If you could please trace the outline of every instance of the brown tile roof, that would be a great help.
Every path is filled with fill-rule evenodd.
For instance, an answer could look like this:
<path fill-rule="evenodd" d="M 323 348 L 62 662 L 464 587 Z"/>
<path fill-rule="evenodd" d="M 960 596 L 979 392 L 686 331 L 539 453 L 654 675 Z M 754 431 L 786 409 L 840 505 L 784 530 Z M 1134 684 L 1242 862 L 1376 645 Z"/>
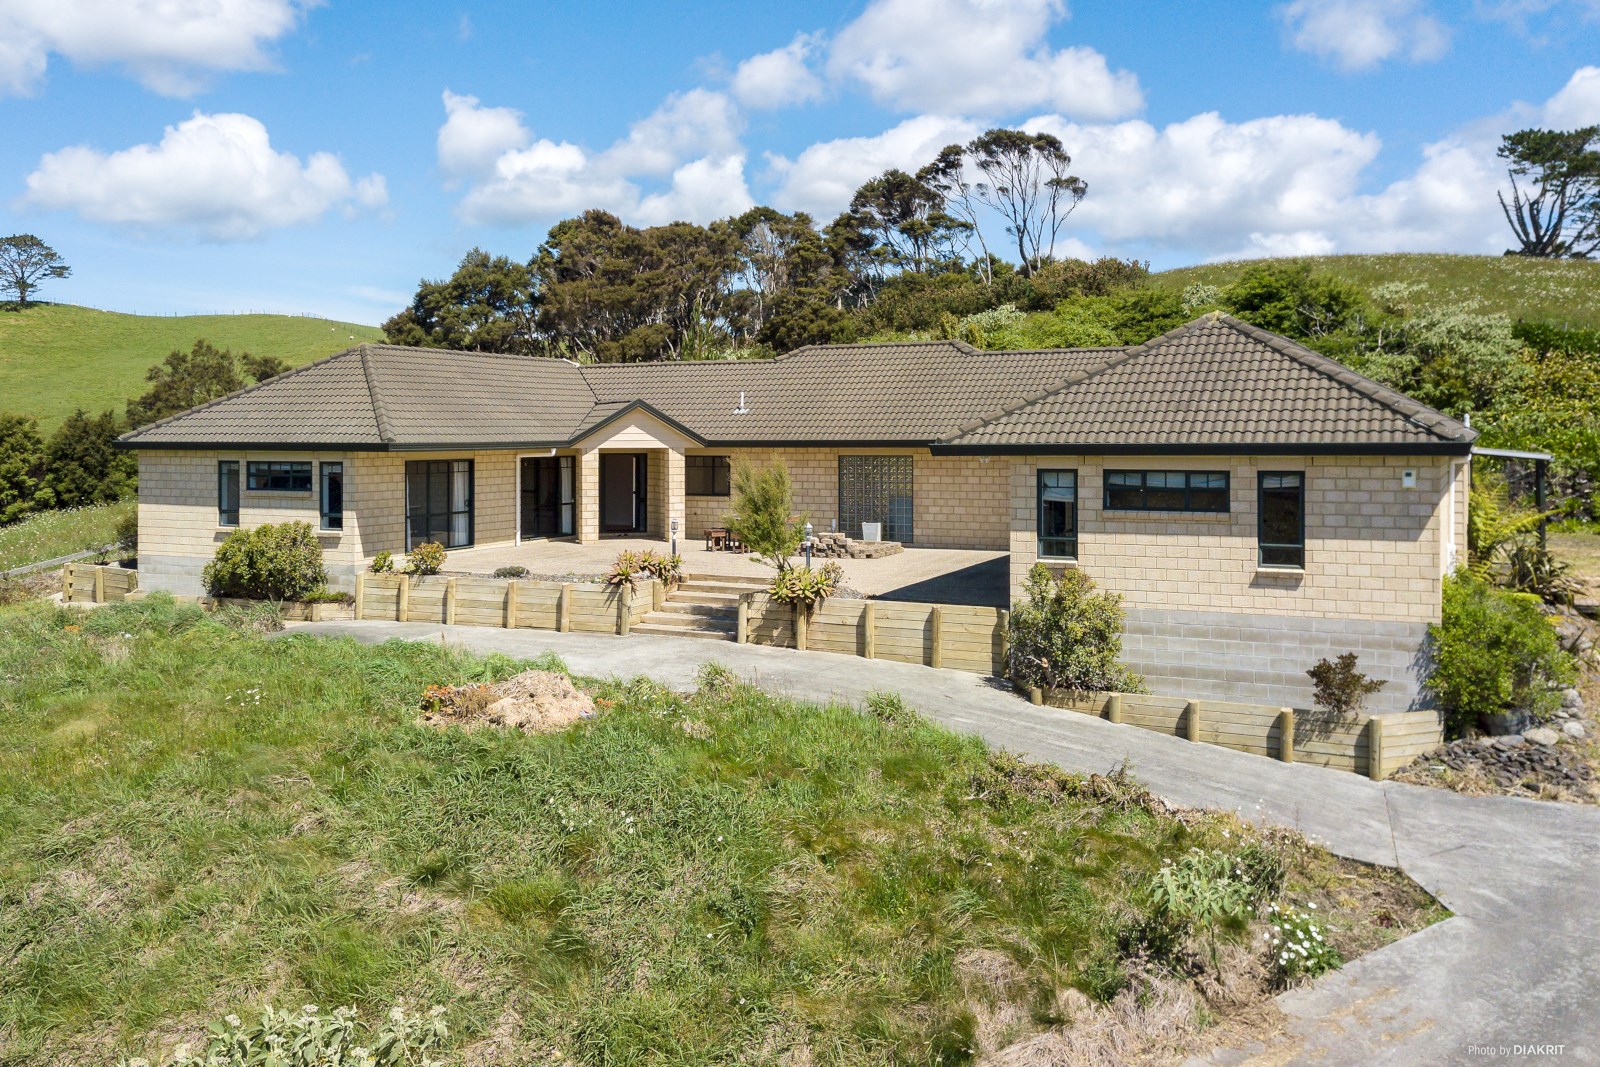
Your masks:
<path fill-rule="evenodd" d="M 634 407 L 644 408 L 709 444 L 900 444 L 954 451 L 1037 450 L 1346 450 L 1466 451 L 1474 435 L 1467 427 L 1291 342 L 1224 316 L 1213 314 L 1136 348 L 982 352 L 953 341 L 813 346 L 774 360 L 582 366 L 533 357 L 364 345 L 124 435 L 129 448 L 214 447 L 401 449 L 569 445 Z"/>
<path fill-rule="evenodd" d="M 1055 451 L 1219 450 L 1292 451 L 1312 447 L 1322 450 L 1402 449 L 1466 451 L 1476 434 L 1465 425 L 1287 339 L 1215 312 L 1124 353 L 1058 388 L 1016 404 L 945 439 L 946 446 L 961 451 L 1049 449 Z"/>

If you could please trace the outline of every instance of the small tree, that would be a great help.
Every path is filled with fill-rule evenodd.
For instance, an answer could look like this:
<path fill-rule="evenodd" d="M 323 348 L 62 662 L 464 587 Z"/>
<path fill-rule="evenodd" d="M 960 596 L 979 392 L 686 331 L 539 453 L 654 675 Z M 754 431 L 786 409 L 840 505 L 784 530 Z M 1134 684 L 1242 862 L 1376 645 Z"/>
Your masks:
<path fill-rule="evenodd" d="M 137 467 L 133 454 L 116 449 L 115 442 L 123 426 L 109 409 L 98 416 L 91 416 L 79 408 L 52 435 L 46 447 L 45 472 L 40 498 L 49 506 L 68 508 L 112 503 L 130 494 L 135 487 Z"/>
<path fill-rule="evenodd" d="M 1509 203 L 1504 193 L 1499 194 L 1500 205 L 1519 245 L 1508 254 L 1550 258 L 1566 256 L 1586 258 L 1600 248 L 1600 124 L 1569 131 L 1527 129 L 1503 136 L 1498 155 L 1506 161 L 1511 191 Z"/>
<path fill-rule="evenodd" d="M 734 473 L 732 510 L 725 521 L 730 533 L 750 550 L 758 561 L 774 567 L 780 574 L 790 568 L 790 559 L 800 547 L 806 515 L 795 518 L 792 485 L 787 467 L 780 461 L 759 469 L 741 460 Z"/>
<path fill-rule="evenodd" d="M 44 279 L 63 279 L 70 276 L 71 269 L 57 252 L 34 235 L 20 233 L 0 240 L 0 292 L 13 293 L 19 304 L 25 307 L 29 301 L 29 295 Z"/>
<path fill-rule="evenodd" d="M 1010 672 L 1013 679 L 1023 686 L 1081 691 L 1141 692 L 1144 680 L 1121 664 L 1121 639 L 1126 617 L 1118 594 L 1097 592 L 1093 581 L 1079 569 L 1068 569 L 1056 578 L 1044 564 L 1035 564 L 1029 571 L 1025 586 L 1025 598 L 1013 605 L 1009 623 Z"/>
<path fill-rule="evenodd" d="M 289 369 L 287 364 L 272 356 L 255 356 L 215 347 L 201 338 L 186 352 L 175 349 L 160 363 L 150 367 L 145 376 L 149 386 L 143 394 L 127 402 L 128 421 L 134 426 L 142 426 L 226 395 Z"/>
<path fill-rule="evenodd" d="M 1358 717 L 1365 705 L 1367 697 L 1377 693 L 1387 685 L 1385 681 L 1372 679 L 1357 669 L 1357 654 L 1348 651 L 1331 661 L 1324 657 L 1306 672 L 1314 684 L 1313 698 L 1316 705 L 1337 718 Z"/>
<path fill-rule="evenodd" d="M 18 520 L 36 507 L 44 469 L 45 454 L 36 419 L 30 415 L 0 413 L 0 525 Z"/>

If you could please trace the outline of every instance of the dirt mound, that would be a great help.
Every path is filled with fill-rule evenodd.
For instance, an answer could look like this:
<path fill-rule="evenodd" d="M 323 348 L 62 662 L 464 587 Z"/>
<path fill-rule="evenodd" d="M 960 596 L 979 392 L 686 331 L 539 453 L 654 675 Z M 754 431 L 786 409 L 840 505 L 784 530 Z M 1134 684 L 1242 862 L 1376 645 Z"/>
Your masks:
<path fill-rule="evenodd" d="M 420 723 L 439 727 L 456 726 L 469 730 L 487 727 L 519 730 L 526 733 L 550 733 L 567 727 L 576 721 L 595 716 L 595 707 L 591 698 L 576 687 L 565 674 L 533 670 L 524 672 L 496 684 L 450 687 L 432 686 L 424 693 Z"/>

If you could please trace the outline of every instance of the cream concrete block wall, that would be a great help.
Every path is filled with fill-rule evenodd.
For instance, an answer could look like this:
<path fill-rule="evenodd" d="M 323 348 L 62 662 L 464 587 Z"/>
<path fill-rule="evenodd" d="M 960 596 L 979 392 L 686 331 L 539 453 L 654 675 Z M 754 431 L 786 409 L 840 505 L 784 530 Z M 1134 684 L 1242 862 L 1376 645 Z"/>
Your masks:
<path fill-rule="evenodd" d="M 580 543 L 589 544 L 598 542 L 600 535 L 599 454 L 597 449 L 584 449 L 579 452 L 576 465 L 577 483 L 577 538 Z"/>
<path fill-rule="evenodd" d="M 359 532 L 357 514 L 349 495 L 357 477 L 353 454 L 338 452 L 249 453 L 226 450 L 140 450 L 138 508 L 141 586 L 196 595 L 200 590 L 200 571 L 214 556 L 217 547 L 236 527 L 221 527 L 218 522 L 218 462 L 237 461 L 240 465 L 240 528 L 295 521 L 307 522 L 317 531 L 331 579 L 336 582 L 352 573 L 358 559 Z M 297 493 L 251 491 L 247 487 L 247 461 L 254 460 L 311 461 L 314 489 Z M 321 462 L 342 462 L 346 486 L 344 531 L 320 531 L 319 473 Z"/>
<path fill-rule="evenodd" d="M 925 449 L 778 448 L 774 449 L 688 449 L 688 455 L 721 455 L 760 466 L 781 460 L 789 469 L 797 510 L 810 513 L 810 520 L 819 531 L 833 528 L 838 519 L 838 468 L 840 455 L 908 455 L 913 457 L 913 544 L 923 547 L 1004 550 L 1008 546 L 1009 510 L 1008 460 L 985 457 L 934 456 Z M 685 499 L 686 537 L 699 538 L 707 528 L 721 526 L 732 502 L 730 497 L 689 496 Z"/>
<path fill-rule="evenodd" d="M 1227 612 L 1415 622 L 1436 622 L 1440 609 L 1441 537 L 1452 471 L 1448 457 L 1077 457 L 1025 457 L 1011 463 L 1011 580 L 1013 597 L 1036 558 L 1036 472 L 1040 469 L 1076 469 L 1078 480 L 1078 566 L 1104 588 L 1123 594 L 1127 608 Z M 1107 469 L 1228 470 L 1232 511 L 1228 514 L 1109 512 L 1102 508 L 1103 472 Z M 1260 471 L 1303 471 L 1306 479 L 1306 564 L 1302 574 L 1258 567 L 1256 477 Z M 1402 488 L 1403 470 L 1416 470 L 1417 488 Z M 1464 514 L 1454 520 L 1464 545 Z"/>

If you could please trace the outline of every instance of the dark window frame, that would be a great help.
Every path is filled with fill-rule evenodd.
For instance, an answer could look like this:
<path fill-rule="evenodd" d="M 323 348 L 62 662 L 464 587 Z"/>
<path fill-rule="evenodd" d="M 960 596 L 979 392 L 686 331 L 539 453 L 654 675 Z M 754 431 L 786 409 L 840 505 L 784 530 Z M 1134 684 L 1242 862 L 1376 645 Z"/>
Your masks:
<path fill-rule="evenodd" d="M 405 535 L 407 551 L 428 540 L 428 533 L 436 527 L 432 520 L 443 517 L 443 528 L 448 531 L 453 528 L 452 518 L 464 514 L 466 518 L 466 539 L 456 543 L 448 533 L 442 547 L 453 549 L 472 547 L 475 543 L 475 497 L 476 491 L 475 460 L 471 459 L 407 460 L 404 471 L 405 489 Z M 448 502 L 453 490 L 453 481 L 457 463 L 464 463 L 467 477 L 467 489 L 464 507 L 459 509 Z M 427 510 L 427 501 L 433 497 L 432 481 L 436 477 L 443 477 L 446 510 L 437 512 Z M 425 485 L 421 511 L 414 507 L 411 490 L 414 471 L 421 468 Z M 424 530 L 420 538 L 415 532 L 415 521 L 419 516 L 423 518 Z"/>
<path fill-rule="evenodd" d="M 344 506 L 343 461 L 338 461 L 319 462 L 318 485 L 320 529 L 327 531 L 343 531 Z M 330 506 L 330 475 L 336 476 L 338 484 L 338 505 L 336 510 Z"/>
<path fill-rule="evenodd" d="M 312 461 L 292 461 L 264 460 L 260 461 L 247 461 L 245 487 L 250 492 L 312 493 L 314 486 Z"/>
<path fill-rule="evenodd" d="M 1229 471 L 1209 470 L 1188 470 L 1119 469 L 1104 471 L 1102 507 L 1106 511 L 1212 514 L 1227 514 L 1231 512 L 1231 476 Z M 1182 503 L 1175 506 L 1149 503 L 1152 491 L 1168 493 L 1176 491 L 1172 486 L 1150 486 L 1150 475 L 1179 475 L 1183 477 Z M 1219 491 L 1222 495 L 1222 506 L 1198 506 L 1194 500 L 1197 493 L 1215 493 Z M 1137 503 L 1124 502 L 1112 503 L 1113 490 L 1132 490 L 1140 495 Z M 1197 476 L 1208 478 L 1221 477 L 1221 487 L 1196 486 L 1192 483 Z M 1138 486 L 1112 484 L 1115 476 L 1138 476 Z"/>
<path fill-rule="evenodd" d="M 726 497 L 731 496 L 731 458 L 724 455 L 690 455 L 685 457 L 685 496 Z M 696 472 L 704 472 L 703 476 L 708 478 L 711 489 L 708 493 L 697 491 L 693 484 Z"/>
<path fill-rule="evenodd" d="M 218 525 L 224 527 L 240 527 L 240 460 L 220 460 L 217 465 Z M 231 480 L 231 495 L 229 492 Z"/>
<path fill-rule="evenodd" d="M 1067 560 L 1076 561 L 1078 557 L 1078 481 L 1076 469 L 1050 468 L 1036 470 L 1036 541 L 1038 558 L 1048 560 Z M 1046 503 L 1066 503 L 1070 510 L 1071 536 L 1046 536 Z M 1073 499 L 1069 502 L 1055 501 L 1045 501 L 1045 488 L 1060 489 L 1064 486 L 1046 486 L 1046 476 L 1063 474 L 1071 475 Z M 1053 545 L 1070 542 L 1070 552 L 1047 551 L 1047 544 Z"/>
<path fill-rule="evenodd" d="M 1304 471 L 1259 471 L 1257 479 L 1257 513 L 1258 565 L 1264 567 L 1304 570 L 1305 565 L 1306 476 Z M 1297 542 L 1267 541 L 1267 513 L 1268 493 L 1282 493 L 1292 488 L 1296 493 L 1298 537 Z M 1294 478 L 1297 483 L 1292 486 L 1267 486 L 1268 478 Z"/>

